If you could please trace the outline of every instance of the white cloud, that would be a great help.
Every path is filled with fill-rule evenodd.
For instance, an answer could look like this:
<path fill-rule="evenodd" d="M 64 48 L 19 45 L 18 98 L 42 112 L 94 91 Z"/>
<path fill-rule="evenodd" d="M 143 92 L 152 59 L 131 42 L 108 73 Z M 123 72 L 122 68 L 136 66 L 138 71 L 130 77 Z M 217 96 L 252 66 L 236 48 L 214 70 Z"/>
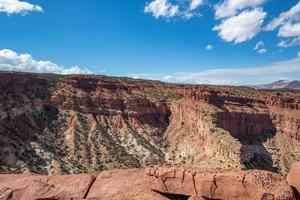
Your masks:
<path fill-rule="evenodd" d="M 165 81 L 168 81 L 173 79 L 173 76 L 171 75 L 167 75 L 163 77 L 164 82 Z"/>
<path fill-rule="evenodd" d="M 300 37 L 300 23 L 297 23 L 293 24 L 288 23 L 283 25 L 282 25 L 279 30 L 278 35 L 278 36 L 283 37 Z"/>
<path fill-rule="evenodd" d="M 38 60 L 34 60 L 30 54 L 19 54 L 11 50 L 7 49 L 2 49 L 4 50 L 0 50 L 0 70 L 9 71 L 35 72 L 36 73 L 46 73 L 67 74 L 87 74 L 92 73 L 87 69 L 81 69 L 77 66 L 75 66 L 67 68 L 58 65 L 49 61 Z"/>
<path fill-rule="evenodd" d="M 215 31 L 219 31 L 218 35 L 224 40 L 228 42 L 240 43 L 251 39 L 259 33 L 261 29 L 261 25 L 263 22 L 266 15 L 266 12 L 259 8 L 257 8 L 250 11 L 244 11 L 239 14 L 240 15 L 234 16 L 233 16 L 222 21 L 220 25 L 214 27 L 213 30 Z"/>
<path fill-rule="evenodd" d="M 295 38 L 283 40 L 278 43 L 278 46 L 281 47 L 286 48 L 296 46 L 300 46 L 300 37 L 295 37 Z"/>
<path fill-rule="evenodd" d="M 180 12 L 180 17 L 186 20 L 188 20 L 194 17 L 198 17 L 202 16 L 201 13 L 194 11 L 202 5 L 204 4 L 204 0 L 188 0 L 190 2 L 189 3 L 188 8 Z M 186 0 L 183 0 L 185 1 L 181 1 L 183 2 L 188 1 Z"/>
<path fill-rule="evenodd" d="M 261 5 L 267 1 L 265 0 L 225 0 L 224 2 L 215 6 L 215 17 L 218 19 L 226 17 L 230 17 L 237 14 L 237 12 L 245 8 L 256 8 L 256 7 Z"/>
<path fill-rule="evenodd" d="M 300 0 L 298 3 L 289 10 L 280 14 L 277 18 L 273 19 L 265 28 L 266 31 L 271 31 L 279 27 L 278 36 L 278 37 L 289 38 L 287 39 L 281 40 L 278 44 L 279 47 L 286 47 L 284 48 L 295 46 L 299 46 L 300 44 Z"/>
<path fill-rule="evenodd" d="M 259 52 L 257 53 L 263 54 L 267 52 L 267 49 L 263 48 L 256 51 Z"/>
<path fill-rule="evenodd" d="M 255 46 L 253 49 L 254 50 L 261 54 L 263 54 L 267 52 L 267 49 L 263 48 L 265 47 L 265 45 L 263 41 L 259 41 Z"/>
<path fill-rule="evenodd" d="M 283 76 L 287 79 L 292 80 L 299 79 L 300 75 L 300 54 L 299 57 L 286 61 L 274 63 L 269 64 L 258 67 L 259 66 L 245 67 L 241 66 L 237 68 L 217 68 L 215 69 L 197 72 L 187 73 L 184 72 L 165 75 L 151 75 L 147 74 L 143 75 L 140 75 L 140 78 L 155 80 L 160 80 L 169 82 L 180 83 L 206 84 L 213 84 L 236 85 L 251 85 L 267 83 L 276 81 L 281 80 Z M 168 76 L 168 79 L 164 78 Z"/>
<path fill-rule="evenodd" d="M 294 20 L 298 21 L 300 18 L 300 2 L 299 2 L 294 6 L 289 10 L 289 11 L 281 13 L 278 17 L 274 19 L 266 26 L 266 30 L 270 31 L 273 30 L 278 27 L 288 22 L 294 21 Z"/>
<path fill-rule="evenodd" d="M 139 73 L 135 74 L 129 74 L 128 76 L 134 79 L 138 79 L 142 78 L 147 79 L 151 79 L 152 74 L 151 76 L 151 74 L 147 74 L 143 73 L 145 74 Z"/>
<path fill-rule="evenodd" d="M 189 10 L 195 10 L 196 9 L 204 3 L 204 0 L 191 0 L 189 7 Z"/>
<path fill-rule="evenodd" d="M 187 20 L 196 17 L 203 16 L 197 10 L 200 6 L 204 4 L 204 0 L 175 0 L 171 2 L 171 0 L 153 0 L 145 6 L 144 11 L 145 13 L 149 13 L 153 15 L 156 19 L 160 18 L 164 18 L 168 20 L 175 17 L 180 18 Z"/>
<path fill-rule="evenodd" d="M 213 50 L 215 48 L 211 45 L 209 44 L 206 46 L 206 50 Z"/>
<path fill-rule="evenodd" d="M 31 11 L 41 12 L 44 10 L 38 5 L 34 5 L 27 2 L 16 0 L 0 0 L 0 12 L 4 12 L 8 14 L 25 14 Z"/>
<path fill-rule="evenodd" d="M 173 17 L 178 14 L 179 10 L 179 7 L 180 6 L 171 4 L 168 0 L 155 0 L 153 1 L 147 5 L 146 6 L 144 10 L 145 13 L 150 13 L 156 18 L 162 17 L 164 18 L 168 18 Z"/>
<path fill-rule="evenodd" d="M 257 50 L 263 48 L 265 45 L 263 41 L 259 41 L 254 48 L 254 50 Z"/>
<path fill-rule="evenodd" d="M 209 70 L 197 73 L 181 73 L 174 76 L 175 77 L 174 81 L 196 83 L 201 83 L 220 84 L 241 85 L 262 84 L 260 83 L 272 82 L 278 80 L 282 77 L 287 77 L 290 79 L 299 79 L 300 71 L 300 56 L 291 60 L 282 62 L 275 63 L 259 67 L 247 67 L 215 69 L 216 70 Z"/>

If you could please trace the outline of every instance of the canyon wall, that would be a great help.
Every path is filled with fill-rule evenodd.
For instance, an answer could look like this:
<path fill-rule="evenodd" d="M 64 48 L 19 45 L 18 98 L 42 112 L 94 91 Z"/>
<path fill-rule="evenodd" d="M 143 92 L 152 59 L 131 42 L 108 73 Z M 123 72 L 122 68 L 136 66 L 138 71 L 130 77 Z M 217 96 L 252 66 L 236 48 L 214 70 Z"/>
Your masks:
<path fill-rule="evenodd" d="M 170 162 L 205 168 L 263 169 L 286 174 L 290 167 L 292 162 L 300 160 L 300 127 L 299 94 L 263 92 L 248 88 L 241 87 L 169 84 L 156 81 L 137 80 L 125 78 L 98 76 L 64 76 L 15 73 L 0 73 L 0 172 L 20 172 L 27 171 L 45 174 L 70 174 L 111 169 L 143 167 Z"/>

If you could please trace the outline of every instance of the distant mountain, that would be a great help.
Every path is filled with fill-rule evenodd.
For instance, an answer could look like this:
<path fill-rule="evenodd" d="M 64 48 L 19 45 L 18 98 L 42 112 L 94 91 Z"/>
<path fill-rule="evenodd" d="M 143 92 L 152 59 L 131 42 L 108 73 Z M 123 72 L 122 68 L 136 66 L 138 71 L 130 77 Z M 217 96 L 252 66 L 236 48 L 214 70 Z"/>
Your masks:
<path fill-rule="evenodd" d="M 279 81 L 274 82 L 270 84 L 258 85 L 252 86 L 253 88 L 265 90 L 300 90 L 300 81 L 296 80 L 292 81 L 283 80 L 279 80 Z"/>

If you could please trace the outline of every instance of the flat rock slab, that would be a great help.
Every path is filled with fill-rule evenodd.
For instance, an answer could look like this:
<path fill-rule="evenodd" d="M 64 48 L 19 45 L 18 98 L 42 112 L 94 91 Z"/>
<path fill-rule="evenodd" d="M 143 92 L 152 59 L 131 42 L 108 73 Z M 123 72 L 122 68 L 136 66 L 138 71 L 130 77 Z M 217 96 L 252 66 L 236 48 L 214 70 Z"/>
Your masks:
<path fill-rule="evenodd" d="M 84 199 L 89 189 L 95 178 L 91 175 L 88 174 L 74 175 L 44 176 L 29 174 L 22 174 L 18 175 L 0 175 L 0 199 L 3 200 L 9 199 L 12 200 L 23 200 L 46 199 L 48 200 L 53 199 Z"/>
<path fill-rule="evenodd" d="M 184 195 L 192 198 L 189 199 L 208 199 L 253 200 L 294 200 L 294 195 L 292 189 L 282 177 L 276 174 L 264 171 L 255 170 L 243 171 L 210 170 L 203 170 L 172 166 L 168 166 L 166 165 L 148 169 L 147 174 L 152 177 L 150 183 L 151 188 L 159 193 Z"/>
<path fill-rule="evenodd" d="M 32 174 L 6 175 L 0 175 L 0 200 L 69 200 L 80 199 L 103 200 L 163 200 L 178 199 L 201 200 L 215 199 L 224 200 L 295 200 L 293 191 L 284 178 L 276 174 L 264 171 L 255 170 L 245 171 L 205 170 L 169 165 L 164 165 L 146 169 L 139 169 L 113 170 L 100 172 L 96 178 L 88 174 L 70 175 L 44 176 Z M 291 175 L 294 186 L 298 188 L 297 168 L 295 176 Z"/>
<path fill-rule="evenodd" d="M 150 177 L 145 174 L 145 170 L 141 169 L 129 169 L 127 170 L 114 170 L 101 172 L 97 177 L 93 185 L 90 190 L 88 195 L 88 199 L 111 200 L 166 200 L 170 199 L 151 190 L 150 185 Z"/>

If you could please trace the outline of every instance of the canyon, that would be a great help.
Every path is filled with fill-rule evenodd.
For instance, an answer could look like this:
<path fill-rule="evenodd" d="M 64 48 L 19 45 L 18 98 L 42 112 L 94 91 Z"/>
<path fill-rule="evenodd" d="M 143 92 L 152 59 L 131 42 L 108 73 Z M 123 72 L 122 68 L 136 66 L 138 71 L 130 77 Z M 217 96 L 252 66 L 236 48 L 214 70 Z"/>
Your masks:
<path fill-rule="evenodd" d="M 34 74 L 7 72 L 0 72 L 0 173 L 5 174 L 23 173 L 23 175 L 4 175 L 7 184 L 17 176 L 36 181 L 46 179 L 32 173 L 55 176 L 88 173 L 87 175 L 75 175 L 75 182 L 82 178 L 88 185 L 95 180 L 91 174 L 97 173 L 104 174 L 108 173 L 133 174 L 132 177 L 145 176 L 157 184 L 153 189 L 159 192 L 154 194 L 167 193 L 162 187 L 154 168 L 146 173 L 141 169 L 171 163 L 175 166 L 185 166 L 193 171 L 208 183 L 212 184 L 211 179 L 216 174 L 238 174 L 234 179 L 224 178 L 242 190 L 243 181 L 235 181 L 245 179 L 248 170 L 255 177 L 269 177 L 280 182 L 280 176 L 287 176 L 293 163 L 300 160 L 300 93 L 261 91 L 246 87 L 175 84 L 126 78 L 86 75 L 71 75 L 67 76 L 48 74 Z M 214 194 L 196 196 L 190 192 L 180 191 L 179 195 L 196 199 L 220 199 Z M 266 195 L 273 195 L 274 199 L 291 199 L 289 187 L 284 194 L 270 192 Z M 82 186 L 74 196 L 82 198 L 86 195 L 88 186 Z M 264 195 L 256 190 L 251 179 L 249 187 L 253 189 L 253 195 Z M 2 182 L 1 193 L 11 195 Z M 171 168 L 174 172 L 182 168 Z M 172 185 L 179 185 L 177 180 Z M 58 178 L 60 182 L 64 178 Z M 279 195 L 287 195 L 283 198 Z M 92 188 L 89 193 L 93 194 Z M 160 171 L 159 166 L 156 171 Z"/>

